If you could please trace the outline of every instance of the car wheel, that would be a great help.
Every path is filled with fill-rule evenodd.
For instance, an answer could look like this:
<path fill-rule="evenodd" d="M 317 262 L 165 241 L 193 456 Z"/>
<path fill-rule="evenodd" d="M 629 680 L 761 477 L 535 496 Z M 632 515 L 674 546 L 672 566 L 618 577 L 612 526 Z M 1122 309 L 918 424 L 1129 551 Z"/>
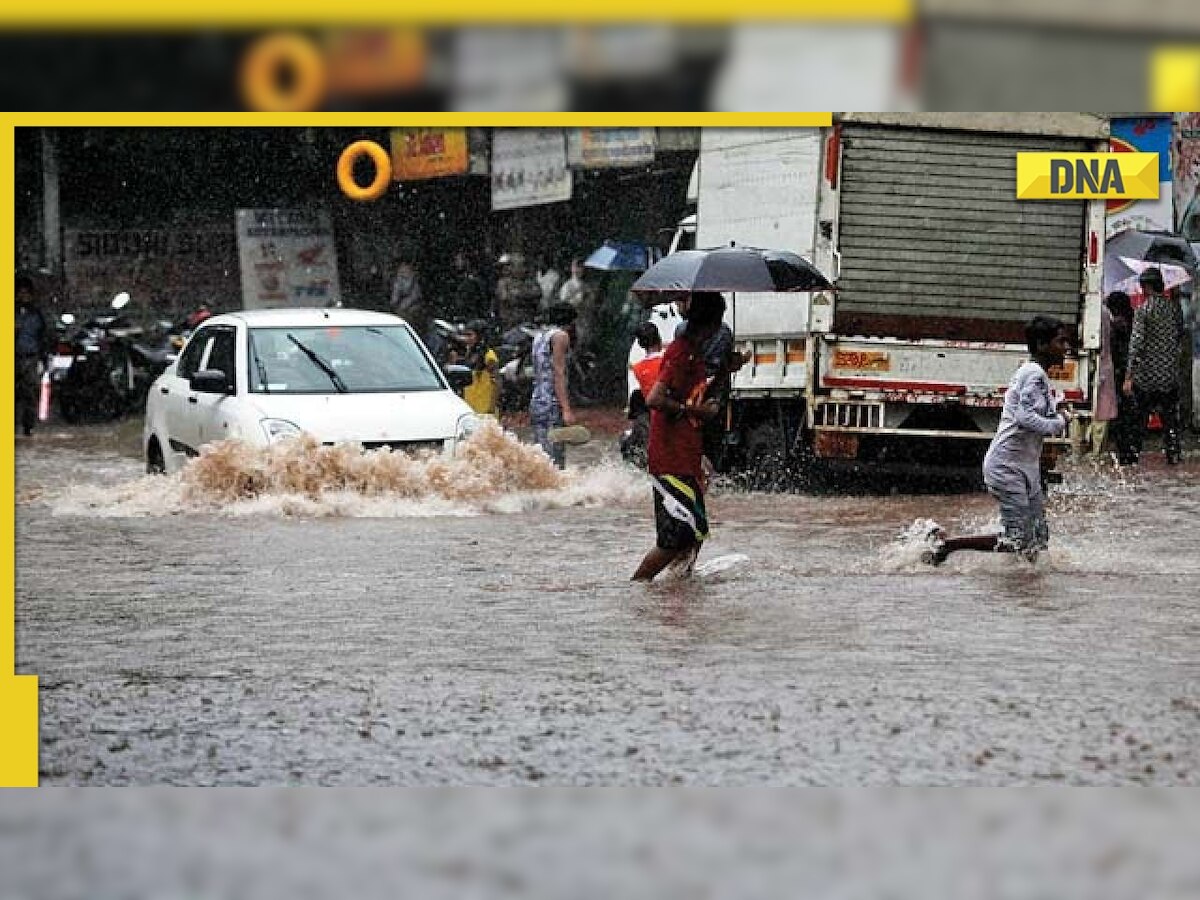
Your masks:
<path fill-rule="evenodd" d="M 147 474 L 156 475 L 166 474 L 166 465 L 161 446 L 156 438 L 151 438 L 146 451 L 146 470 Z"/>

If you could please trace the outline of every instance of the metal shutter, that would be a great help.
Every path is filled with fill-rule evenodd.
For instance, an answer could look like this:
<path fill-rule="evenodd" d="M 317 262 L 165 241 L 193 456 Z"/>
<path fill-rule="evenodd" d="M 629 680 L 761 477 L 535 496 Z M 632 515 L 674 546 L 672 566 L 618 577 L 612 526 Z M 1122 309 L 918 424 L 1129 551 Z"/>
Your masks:
<path fill-rule="evenodd" d="M 920 316 L 935 320 L 971 318 L 1023 322 L 1038 313 L 1075 322 L 1079 316 L 1086 202 L 1082 201 L 1016 201 L 1015 156 L 1016 151 L 1088 151 L 1087 140 L 1023 135 L 983 134 L 941 130 L 851 125 L 844 126 L 839 241 L 842 258 L 838 315 Z"/>

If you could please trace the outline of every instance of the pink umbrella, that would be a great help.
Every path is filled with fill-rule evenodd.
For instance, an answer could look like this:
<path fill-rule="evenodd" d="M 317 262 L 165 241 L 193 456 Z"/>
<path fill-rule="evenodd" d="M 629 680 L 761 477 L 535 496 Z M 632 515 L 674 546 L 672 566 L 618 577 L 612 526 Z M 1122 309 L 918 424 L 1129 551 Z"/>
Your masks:
<path fill-rule="evenodd" d="M 1116 289 L 1131 293 L 1139 290 L 1138 276 L 1147 269 L 1156 268 L 1160 271 L 1166 289 L 1170 289 L 1191 281 L 1192 277 L 1184 266 L 1153 262 L 1127 257 L 1120 257 L 1121 263 L 1131 269 L 1135 274 L 1117 284 Z"/>

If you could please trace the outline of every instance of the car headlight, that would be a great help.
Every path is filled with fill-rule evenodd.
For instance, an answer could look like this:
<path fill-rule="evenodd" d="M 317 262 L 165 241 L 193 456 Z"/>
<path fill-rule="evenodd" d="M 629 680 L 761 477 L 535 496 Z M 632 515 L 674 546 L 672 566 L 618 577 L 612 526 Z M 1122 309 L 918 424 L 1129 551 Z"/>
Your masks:
<path fill-rule="evenodd" d="M 455 443 L 464 441 L 471 436 L 481 423 L 480 417 L 473 413 L 469 413 L 462 415 L 457 421 Z"/>
<path fill-rule="evenodd" d="M 287 420 L 271 418 L 266 418 L 260 423 L 268 443 L 272 444 L 287 438 L 298 437 L 301 433 L 301 429 L 293 423 Z"/>

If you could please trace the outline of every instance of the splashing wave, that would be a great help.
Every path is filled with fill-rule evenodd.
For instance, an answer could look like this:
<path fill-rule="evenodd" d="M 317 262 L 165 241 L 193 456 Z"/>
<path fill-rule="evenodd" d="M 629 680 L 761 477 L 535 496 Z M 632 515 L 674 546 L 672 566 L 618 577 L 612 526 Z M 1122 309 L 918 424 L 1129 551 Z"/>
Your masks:
<path fill-rule="evenodd" d="M 647 489 L 644 476 L 620 464 L 608 464 L 567 472 L 558 471 L 538 447 L 524 443 L 492 423 L 481 427 L 452 459 L 429 453 L 414 455 L 386 450 L 364 451 L 356 445 L 323 446 L 308 436 L 260 449 L 234 440 L 211 443 L 177 475 L 144 477 L 113 485 L 75 485 L 48 499 L 55 514 L 106 517 L 145 517 L 194 513 L 228 515 L 277 515 L 303 517 L 393 517 L 500 514 L 576 506 L 598 506 L 644 500 Z"/>

